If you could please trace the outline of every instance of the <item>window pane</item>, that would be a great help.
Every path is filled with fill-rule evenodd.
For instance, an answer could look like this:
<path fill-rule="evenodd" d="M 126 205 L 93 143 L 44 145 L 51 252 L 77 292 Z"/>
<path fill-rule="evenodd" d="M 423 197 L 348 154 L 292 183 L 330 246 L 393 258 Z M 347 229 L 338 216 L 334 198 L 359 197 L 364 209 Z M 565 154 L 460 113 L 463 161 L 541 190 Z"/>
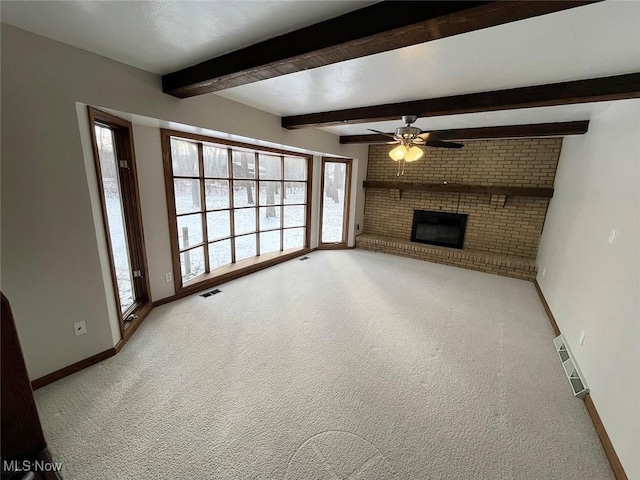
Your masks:
<path fill-rule="evenodd" d="M 343 236 L 345 209 L 344 199 L 345 195 L 346 171 L 346 164 L 341 162 L 326 162 L 324 165 L 324 190 L 322 200 L 322 235 L 321 242 L 326 243 L 339 243 L 344 241 Z"/>
<path fill-rule="evenodd" d="M 212 270 L 221 266 L 226 265 L 231 263 L 231 240 L 223 240 L 222 241 L 216 242 L 209 244 L 209 255 L 210 269 Z"/>
<path fill-rule="evenodd" d="M 306 203 L 306 183 L 302 182 L 285 182 L 285 196 L 284 203 L 291 204 L 302 204 Z"/>
<path fill-rule="evenodd" d="M 204 250 L 203 246 L 183 252 L 180 255 L 181 270 L 183 283 L 189 280 L 192 278 L 205 273 Z"/>
<path fill-rule="evenodd" d="M 256 218 L 255 213 L 256 209 L 252 208 L 242 209 L 234 210 L 235 231 L 235 235 L 239 235 L 244 233 L 255 232 L 256 230 Z"/>
<path fill-rule="evenodd" d="M 269 207 L 259 207 L 260 215 L 260 230 L 268 230 L 280 228 L 280 223 L 281 207 L 277 206 L 273 206 Z"/>
<path fill-rule="evenodd" d="M 253 235 L 249 235 L 238 237 L 237 236 L 235 240 L 236 250 L 236 261 L 256 256 L 256 234 L 251 234 Z"/>
<path fill-rule="evenodd" d="M 207 220 L 207 230 L 208 240 L 214 240 L 231 236 L 230 235 L 230 215 L 228 209 L 227 211 L 223 211 L 208 213 L 206 214 Z"/>
<path fill-rule="evenodd" d="M 305 226 L 305 206 L 284 206 L 284 227 Z"/>
<path fill-rule="evenodd" d="M 180 251 L 189 246 L 204 242 L 203 241 L 202 222 L 202 214 L 197 214 L 178 217 L 177 221 L 179 244 Z"/>
<path fill-rule="evenodd" d="M 277 181 L 259 181 L 260 195 L 260 205 L 275 205 L 281 204 L 280 195 L 281 186 L 281 182 Z"/>
<path fill-rule="evenodd" d="M 285 180 L 307 180 L 307 159 L 299 157 L 285 157 L 284 162 L 285 169 L 284 176 Z"/>
<path fill-rule="evenodd" d="M 255 154 L 253 153 L 238 151 L 232 151 L 233 167 L 233 178 L 248 179 L 255 179 Z"/>
<path fill-rule="evenodd" d="M 104 197 L 104 203 L 107 214 L 108 234 L 110 239 L 116 275 L 116 280 L 121 309 L 124 313 L 134 302 L 132 271 L 128 247 L 127 237 L 121 191 L 118 173 L 118 167 L 116 163 L 113 135 L 112 131 L 107 128 L 96 126 L 95 133 L 98 150 Z"/>
<path fill-rule="evenodd" d="M 281 251 L 284 246 L 282 237 L 286 235 L 286 248 L 298 248 L 305 245 L 307 228 L 308 159 L 293 153 L 287 156 L 255 151 L 241 146 L 227 147 L 215 141 L 197 142 L 186 139 L 171 139 L 172 162 L 174 181 L 178 243 L 184 281 L 204 273 L 205 262 L 209 265 L 210 271 L 236 261 L 254 257 L 257 253 L 266 254 Z M 286 233 L 280 229 L 287 227 Z"/>
<path fill-rule="evenodd" d="M 205 177 L 211 177 L 228 178 L 228 156 L 227 149 L 205 145 L 203 147 L 204 173 Z"/>
<path fill-rule="evenodd" d="M 259 178 L 262 179 L 278 180 L 282 178 L 281 171 L 281 157 L 277 156 L 267 155 L 260 154 L 259 159 Z"/>
<path fill-rule="evenodd" d="M 291 229 L 284 230 L 284 249 L 296 248 L 303 247 L 305 242 L 305 228 L 297 228 Z"/>
<path fill-rule="evenodd" d="M 201 211 L 200 192 L 200 180 L 182 179 L 174 179 L 175 202 L 176 210 L 176 214 L 180 214 Z"/>
<path fill-rule="evenodd" d="M 194 143 L 175 139 L 171 139 L 171 151 L 173 174 L 175 176 L 188 176 L 197 177 L 199 174 L 197 145 Z"/>
<path fill-rule="evenodd" d="M 261 255 L 280 250 L 280 230 L 276 231 L 266 232 L 260 234 L 260 253 Z"/>
<path fill-rule="evenodd" d="M 207 210 L 226 208 L 229 208 L 230 204 L 229 197 L 229 182 L 224 180 L 205 180 L 205 184 L 206 206 Z"/>
<path fill-rule="evenodd" d="M 244 180 L 246 181 L 234 181 L 234 207 L 252 206 L 255 205 L 255 196 L 256 182 L 254 181 Z"/>

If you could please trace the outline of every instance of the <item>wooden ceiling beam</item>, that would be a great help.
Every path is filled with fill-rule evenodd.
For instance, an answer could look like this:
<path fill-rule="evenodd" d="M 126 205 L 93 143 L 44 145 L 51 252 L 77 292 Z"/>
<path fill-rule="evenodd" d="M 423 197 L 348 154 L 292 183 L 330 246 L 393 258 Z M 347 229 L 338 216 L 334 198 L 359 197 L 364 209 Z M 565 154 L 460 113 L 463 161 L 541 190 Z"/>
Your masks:
<path fill-rule="evenodd" d="M 542 0 L 521 0 L 517 1 L 440 1 L 421 2 L 409 1 L 385 1 L 258 43 L 163 76 L 162 83 L 164 92 L 180 98 L 184 98 L 221 90 L 262 80 L 404 47 L 563 10 L 588 4 L 598 0 Z"/>
<path fill-rule="evenodd" d="M 282 127 L 290 129 L 333 126 L 348 123 L 360 123 L 393 120 L 400 120 L 403 115 L 416 115 L 420 117 L 427 117 L 539 107 L 640 98 L 640 72 L 630 74 L 524 87 L 404 102 L 284 117 L 282 119 Z"/>
<path fill-rule="evenodd" d="M 487 139 L 533 138 L 550 137 L 585 134 L 588 129 L 589 121 L 575 121 L 571 122 L 564 122 L 503 126 L 441 130 L 429 130 L 429 140 L 464 140 Z M 369 144 L 386 143 L 392 139 L 381 134 L 366 134 L 364 135 L 356 135 L 340 136 L 340 144 L 359 144 L 364 143 Z"/>

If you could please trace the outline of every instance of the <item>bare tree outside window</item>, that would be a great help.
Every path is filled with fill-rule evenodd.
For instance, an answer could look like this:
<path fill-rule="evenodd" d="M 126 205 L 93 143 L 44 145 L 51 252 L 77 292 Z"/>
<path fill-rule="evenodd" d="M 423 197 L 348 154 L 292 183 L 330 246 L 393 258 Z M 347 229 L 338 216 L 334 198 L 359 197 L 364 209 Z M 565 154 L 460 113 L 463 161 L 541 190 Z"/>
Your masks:
<path fill-rule="evenodd" d="M 177 235 L 172 241 L 179 260 L 182 284 L 207 280 L 205 276 L 219 268 L 258 256 L 307 247 L 308 173 L 310 158 L 291 154 L 264 152 L 250 149 L 245 145 L 237 147 L 203 141 L 201 136 L 183 138 L 163 131 L 166 157 L 170 164 L 174 198 L 172 215 Z"/>
<path fill-rule="evenodd" d="M 348 191 L 347 187 L 350 177 L 350 165 L 349 161 L 341 160 L 323 159 L 323 196 L 321 224 L 321 244 L 330 244 L 334 246 L 340 244 L 346 244 L 346 236 Z"/>

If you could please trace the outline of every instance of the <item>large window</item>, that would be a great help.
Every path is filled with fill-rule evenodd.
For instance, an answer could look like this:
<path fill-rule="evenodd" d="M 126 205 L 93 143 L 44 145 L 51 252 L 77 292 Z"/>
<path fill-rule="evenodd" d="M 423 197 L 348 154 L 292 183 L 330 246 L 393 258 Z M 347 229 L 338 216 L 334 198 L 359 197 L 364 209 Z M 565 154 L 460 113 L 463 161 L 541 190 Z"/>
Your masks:
<path fill-rule="evenodd" d="M 90 107 L 88 111 L 97 177 L 113 282 L 116 295 L 122 338 L 126 339 L 150 310 L 149 289 L 142 225 L 137 182 L 135 158 L 132 142 L 132 128 L 130 122 Z"/>
<path fill-rule="evenodd" d="M 320 232 L 320 243 L 319 248 L 345 248 L 347 244 L 348 228 L 349 194 L 351 179 L 351 159 L 343 159 L 323 158 L 322 165 L 322 192 Z"/>
<path fill-rule="evenodd" d="M 283 151 L 258 149 L 249 145 L 234 143 L 218 139 L 163 130 L 162 134 L 174 263 L 177 289 L 258 264 L 263 260 L 271 260 L 308 248 L 309 187 L 309 171 L 310 157 Z"/>

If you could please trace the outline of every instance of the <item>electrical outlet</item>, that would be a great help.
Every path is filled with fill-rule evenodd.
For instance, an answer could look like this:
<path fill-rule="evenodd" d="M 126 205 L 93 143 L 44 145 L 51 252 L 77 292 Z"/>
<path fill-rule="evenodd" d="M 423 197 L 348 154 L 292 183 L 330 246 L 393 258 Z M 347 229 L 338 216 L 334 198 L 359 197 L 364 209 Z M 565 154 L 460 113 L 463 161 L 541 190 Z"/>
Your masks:
<path fill-rule="evenodd" d="M 579 337 L 579 341 L 578 339 L 580 345 L 583 345 L 584 343 L 585 336 L 585 332 L 583 331 L 582 330 Z"/>
<path fill-rule="evenodd" d="M 172 274 L 171 272 L 167 272 L 165 275 L 165 281 L 167 282 L 171 282 L 172 280 Z"/>
<path fill-rule="evenodd" d="M 73 324 L 74 326 L 74 330 L 75 336 L 78 336 L 83 335 L 87 333 L 87 330 L 85 321 L 81 321 Z"/>
<path fill-rule="evenodd" d="M 615 238 L 616 234 L 616 230 L 614 229 L 613 228 L 610 232 L 609 236 L 608 241 L 609 244 L 613 245 Z"/>
<path fill-rule="evenodd" d="M 543 268 L 542 275 L 544 277 L 546 273 L 546 268 Z"/>

